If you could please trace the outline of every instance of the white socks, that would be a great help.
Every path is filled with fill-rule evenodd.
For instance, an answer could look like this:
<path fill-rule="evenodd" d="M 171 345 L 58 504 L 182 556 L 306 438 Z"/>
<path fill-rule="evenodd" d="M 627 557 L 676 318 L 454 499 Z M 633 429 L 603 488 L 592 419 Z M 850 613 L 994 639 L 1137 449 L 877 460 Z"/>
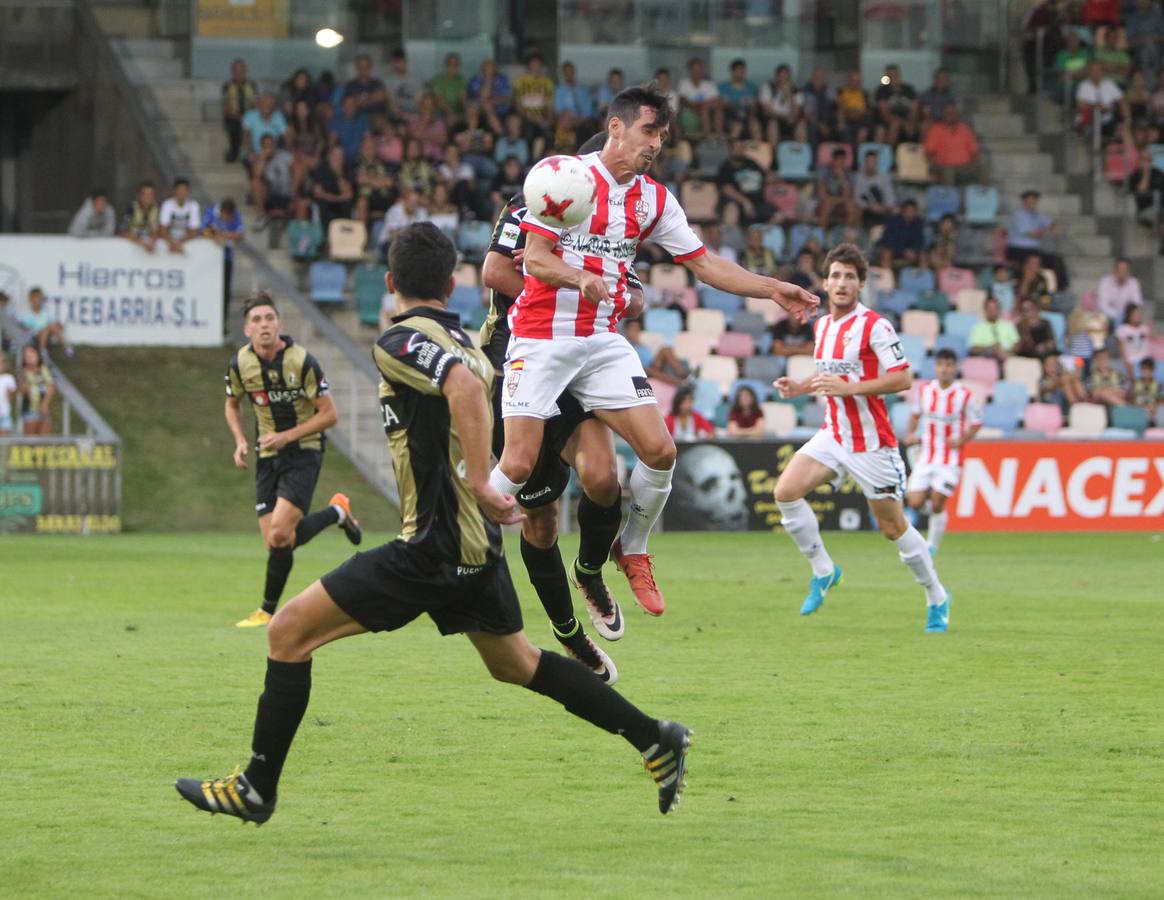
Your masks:
<path fill-rule="evenodd" d="M 928 543 L 936 550 L 939 546 L 947 526 L 948 518 L 948 513 L 944 511 L 940 513 L 931 513 L 929 520 L 928 537 Z"/>
<path fill-rule="evenodd" d="M 939 581 L 926 541 L 914 526 L 910 525 L 902 536 L 895 540 L 901 561 L 910 569 L 918 583 L 922 585 L 926 592 L 928 605 L 938 605 L 946 601 L 946 591 Z"/>
<path fill-rule="evenodd" d="M 782 514 L 782 525 L 795 542 L 799 550 L 811 563 L 814 576 L 821 577 L 831 575 L 834 569 L 834 565 L 821 540 L 818 521 L 810 506 L 803 498 L 790 503 L 777 502 Z"/>
<path fill-rule="evenodd" d="M 490 484 L 501 493 L 516 496 L 520 491 L 525 483 L 513 483 L 502 471 L 499 465 L 495 465 L 490 474 L 489 479 Z"/>
<path fill-rule="evenodd" d="M 629 480 L 629 512 L 627 521 L 620 538 L 622 552 L 626 554 L 641 554 L 646 552 L 648 538 L 653 526 L 658 519 L 670 494 L 674 467 L 667 470 L 653 470 L 640 461 L 634 467 Z"/>
<path fill-rule="evenodd" d="M 336 510 L 338 516 L 338 520 L 337 524 L 341 526 L 344 524 L 346 517 L 346 513 L 343 507 L 337 504 L 333 504 L 332 509 Z"/>

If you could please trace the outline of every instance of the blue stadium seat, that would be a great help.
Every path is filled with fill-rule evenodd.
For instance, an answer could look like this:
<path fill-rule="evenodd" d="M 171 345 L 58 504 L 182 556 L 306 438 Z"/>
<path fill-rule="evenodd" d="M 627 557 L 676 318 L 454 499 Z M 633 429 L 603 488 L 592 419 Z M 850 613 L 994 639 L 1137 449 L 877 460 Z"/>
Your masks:
<path fill-rule="evenodd" d="M 932 348 L 935 354 L 938 350 L 945 349 L 952 350 L 959 359 L 965 358 L 969 351 L 969 344 L 968 337 L 959 335 L 945 334 L 941 334 L 936 337 Z"/>
<path fill-rule="evenodd" d="M 993 225 L 997 222 L 1000 198 L 998 188 L 994 186 L 970 185 L 965 188 L 964 198 L 965 218 L 966 223 L 970 225 Z"/>
<path fill-rule="evenodd" d="M 911 362 L 911 366 L 917 378 L 924 380 L 934 380 L 936 377 L 936 362 L 933 356 L 922 356 L 916 357 L 908 357 Z"/>
<path fill-rule="evenodd" d="M 866 154 L 871 151 L 878 153 L 878 168 L 880 172 L 891 172 L 894 162 L 893 148 L 887 144 L 869 142 L 865 142 L 860 144 L 855 162 L 858 172 L 863 168 Z"/>
<path fill-rule="evenodd" d="M 645 330 L 662 334 L 668 342 L 672 341 L 677 334 L 683 329 L 683 322 L 681 314 L 676 310 L 668 308 L 648 308 L 644 314 L 643 319 Z"/>
<path fill-rule="evenodd" d="M 694 379 L 694 406 L 699 413 L 709 418 L 714 416 L 723 397 L 717 384 L 713 382 L 701 379 Z"/>
<path fill-rule="evenodd" d="M 902 350 L 906 358 L 915 370 L 919 368 L 921 364 L 921 360 L 925 358 L 927 350 L 924 339 L 918 335 L 899 333 L 898 336 L 902 346 Z"/>
<path fill-rule="evenodd" d="M 765 355 L 770 353 L 774 338 L 770 331 L 766 331 L 753 336 L 757 354 Z"/>
<path fill-rule="evenodd" d="M 1053 311 L 1044 311 L 1040 314 L 1048 321 L 1052 328 L 1057 346 L 1063 349 L 1067 325 L 1067 318 L 1065 314 Z"/>
<path fill-rule="evenodd" d="M 926 221 L 935 222 L 947 214 L 957 215 L 960 211 L 961 205 L 961 194 L 957 187 L 942 185 L 929 185 L 926 191 Z"/>
<path fill-rule="evenodd" d="M 823 404 L 815 402 L 811 402 L 800 408 L 800 425 L 818 430 L 824 423 L 825 411 Z"/>
<path fill-rule="evenodd" d="M 362 324 L 378 326 L 382 299 L 386 290 L 385 281 L 386 267 L 381 265 L 369 265 L 365 264 L 355 267 L 354 290 L 356 296 L 359 319 Z"/>
<path fill-rule="evenodd" d="M 912 404 L 906 403 L 894 403 L 889 410 L 891 423 L 893 427 L 895 434 L 901 435 L 905 434 L 912 411 Z"/>
<path fill-rule="evenodd" d="M 1135 430 L 1124 428 L 1108 427 L 1101 433 L 1100 437 L 1105 440 L 1133 440 L 1138 439 L 1139 435 Z"/>
<path fill-rule="evenodd" d="M 490 243 L 492 235 L 492 225 L 488 222 L 471 220 L 461 223 L 458 229 L 456 242 L 459 250 L 467 257 L 478 260 L 483 259 Z"/>
<path fill-rule="evenodd" d="M 778 260 L 783 260 L 786 246 L 786 236 L 783 227 L 778 225 L 764 227 L 764 232 L 763 245 L 772 251 L 774 257 Z"/>
<path fill-rule="evenodd" d="M 928 269 L 913 267 L 906 267 L 899 273 L 898 290 L 915 295 L 919 295 L 928 291 L 936 290 L 936 283 L 934 273 Z"/>
<path fill-rule="evenodd" d="M 1156 380 L 1162 384 L 1164 384 L 1164 359 L 1158 359 L 1155 363 L 1155 369 L 1154 376 Z M 1164 409 L 1163 405 L 1160 409 Z"/>
<path fill-rule="evenodd" d="M 777 146 L 777 168 L 782 179 L 789 181 L 806 181 L 812 178 L 811 172 L 813 157 L 813 151 L 811 145 L 790 141 L 782 141 Z"/>
<path fill-rule="evenodd" d="M 740 387 L 745 386 L 750 387 L 756 396 L 758 403 L 764 403 L 775 390 L 769 382 L 763 380 L 746 378 L 741 378 L 732 383 L 727 396 L 730 401 L 734 401 L 736 393 Z"/>
<path fill-rule="evenodd" d="M 727 318 L 744 308 L 744 301 L 742 297 L 704 285 L 699 289 L 700 305 L 706 308 L 721 310 Z"/>
<path fill-rule="evenodd" d="M 999 428 L 1008 438 L 1020 424 L 1022 420 L 1023 412 L 1021 408 L 1017 408 L 1007 405 L 1000 405 L 996 403 L 988 403 L 983 410 L 983 427 Z"/>
<path fill-rule="evenodd" d="M 1137 406 L 1124 405 L 1112 407 L 1109 412 L 1111 427 L 1132 430 L 1138 438 L 1149 425 L 1149 415 L 1147 410 Z"/>
<path fill-rule="evenodd" d="M 1027 386 L 1013 381 L 999 380 L 994 384 L 992 396 L 992 403 L 998 406 L 1005 406 L 1021 412 L 1026 406 L 1029 401 L 1029 396 Z"/>
<path fill-rule="evenodd" d="M 788 257 L 793 260 L 801 248 L 810 238 L 816 238 L 821 247 L 827 249 L 827 239 L 823 228 L 802 223 L 798 223 L 792 227 L 789 237 L 788 248 Z"/>
<path fill-rule="evenodd" d="M 310 264 L 309 273 L 309 287 L 312 300 L 318 303 L 342 303 L 345 299 L 344 291 L 346 279 L 346 268 L 343 264 L 321 261 Z"/>
<path fill-rule="evenodd" d="M 463 325 L 476 313 L 483 307 L 481 290 L 476 287 L 463 285 L 455 287 L 448 300 L 447 306 L 449 310 L 457 313 L 460 317 Z"/>
<path fill-rule="evenodd" d="M 756 337 L 767 332 L 767 325 L 762 314 L 744 309 L 735 312 L 729 318 L 729 330 L 750 334 Z"/>
<path fill-rule="evenodd" d="M 785 375 L 787 367 L 786 357 L 781 356 L 755 356 L 745 358 L 743 362 L 743 374 L 745 378 L 759 380 L 768 384 Z"/>
<path fill-rule="evenodd" d="M 1164 143 L 1149 144 L 1149 148 L 1151 155 L 1153 168 L 1158 170 L 1164 173 Z"/>
<path fill-rule="evenodd" d="M 943 322 L 945 334 L 959 338 L 968 339 L 971 331 L 979 319 L 973 314 L 954 311 L 946 312 Z"/>

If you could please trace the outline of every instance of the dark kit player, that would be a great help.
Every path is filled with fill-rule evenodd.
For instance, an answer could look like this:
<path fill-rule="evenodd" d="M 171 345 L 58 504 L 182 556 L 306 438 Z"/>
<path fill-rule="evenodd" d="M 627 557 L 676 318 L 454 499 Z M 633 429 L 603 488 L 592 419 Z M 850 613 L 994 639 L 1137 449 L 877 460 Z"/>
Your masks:
<path fill-rule="evenodd" d="M 523 686 L 558 701 L 571 713 L 624 738 L 640 751 L 657 787 L 661 813 L 673 809 L 682 791 L 690 733 L 683 725 L 649 718 L 578 662 L 535 648 L 524 635 L 519 604 L 504 560 L 500 524 L 520 521 L 514 497 L 500 493 L 489 484 L 491 415 L 489 395 L 495 369 L 444 305 L 452 289 L 456 252 L 450 241 L 430 222 L 405 227 L 391 243 L 387 287 L 397 296 L 399 312 L 372 351 L 382 378 L 380 402 L 401 498 L 402 532 L 395 541 L 357 555 L 310 586 L 278 612 L 269 627 L 269 657 L 264 691 L 259 700 L 249 763 L 245 771 L 216 780 L 179 779 L 175 787 L 196 808 L 262 824 L 274 813 L 279 775 L 310 698 L 312 653 L 329 642 L 369 631 L 392 631 L 427 613 L 443 634 L 466 633 L 494 679 Z"/>
<path fill-rule="evenodd" d="M 331 524 L 339 524 L 353 545 L 361 541 L 361 533 L 345 494 L 335 493 L 328 506 L 307 516 L 322 463 L 326 441 L 324 431 L 338 421 L 325 377 L 316 359 L 288 336 L 280 334 L 279 313 L 269 293 L 259 291 L 243 304 L 244 332 L 249 341 L 231 358 L 226 376 L 225 418 L 235 441 L 234 464 L 245 470 L 249 443 L 242 429 L 240 407 L 243 396 L 249 398 L 256 420 L 256 506 L 261 534 L 269 552 L 262 607 L 237 623 L 237 627 L 257 627 L 267 624 L 274 614 L 293 564 L 293 551 Z"/>

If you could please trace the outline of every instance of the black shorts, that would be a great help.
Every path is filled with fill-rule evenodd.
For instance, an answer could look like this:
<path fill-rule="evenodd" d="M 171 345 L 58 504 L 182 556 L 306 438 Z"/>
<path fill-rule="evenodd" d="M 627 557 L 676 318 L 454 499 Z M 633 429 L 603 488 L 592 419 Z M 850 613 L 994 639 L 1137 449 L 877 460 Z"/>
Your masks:
<path fill-rule="evenodd" d="M 520 605 L 504 560 L 469 573 L 456 574 L 463 568 L 433 565 L 414 547 L 402 541 L 395 541 L 366 552 L 358 553 L 321 579 L 324 589 L 344 612 L 369 631 L 390 631 L 400 628 L 426 612 L 444 635 L 468 632 L 483 632 L 500 635 L 513 634 L 523 629 Z"/>
<path fill-rule="evenodd" d="M 279 497 L 285 498 L 304 513 L 309 512 L 312 498 L 322 465 L 323 453 L 317 450 L 285 449 L 273 457 L 259 458 L 256 471 L 256 513 L 261 517 L 272 512 Z"/>
<path fill-rule="evenodd" d="M 561 459 L 561 454 L 574 431 L 582 421 L 595 417 L 593 413 L 585 411 L 570 392 L 564 392 L 556 399 L 560 414 L 545 421 L 541 449 L 530 476 L 516 499 L 523 508 L 537 508 L 552 503 L 564 493 L 569 481 L 570 467 Z M 493 447 L 495 456 L 499 458 L 504 446 L 500 401 L 503 379 L 499 376 L 494 379 L 493 401 L 494 407 L 494 426 Z"/>

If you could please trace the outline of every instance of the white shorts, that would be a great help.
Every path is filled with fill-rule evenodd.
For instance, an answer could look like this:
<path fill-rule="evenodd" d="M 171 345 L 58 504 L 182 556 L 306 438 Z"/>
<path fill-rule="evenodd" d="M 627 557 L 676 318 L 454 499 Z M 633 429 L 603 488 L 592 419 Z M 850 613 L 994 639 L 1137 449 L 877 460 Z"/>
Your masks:
<path fill-rule="evenodd" d="M 919 463 L 910 473 L 907 489 L 909 493 L 914 493 L 934 491 L 948 497 L 952 495 L 960 479 L 960 466 L 928 463 Z"/>
<path fill-rule="evenodd" d="M 846 449 L 834 439 L 830 432 L 820 430 L 796 452 L 805 454 L 830 468 L 839 475 L 849 474 L 855 480 L 865 496 L 870 499 L 902 499 L 905 483 L 905 471 L 904 462 L 897 448 L 882 447 L 876 450 L 855 453 Z"/>
<path fill-rule="evenodd" d="M 587 412 L 597 409 L 621 409 L 657 403 L 636 350 L 620 333 L 605 332 L 587 337 L 564 337 L 549 339 L 511 337 L 506 354 L 501 402 L 502 418 L 521 416 L 546 419 L 558 415 L 557 398 L 567 388 Z"/>

